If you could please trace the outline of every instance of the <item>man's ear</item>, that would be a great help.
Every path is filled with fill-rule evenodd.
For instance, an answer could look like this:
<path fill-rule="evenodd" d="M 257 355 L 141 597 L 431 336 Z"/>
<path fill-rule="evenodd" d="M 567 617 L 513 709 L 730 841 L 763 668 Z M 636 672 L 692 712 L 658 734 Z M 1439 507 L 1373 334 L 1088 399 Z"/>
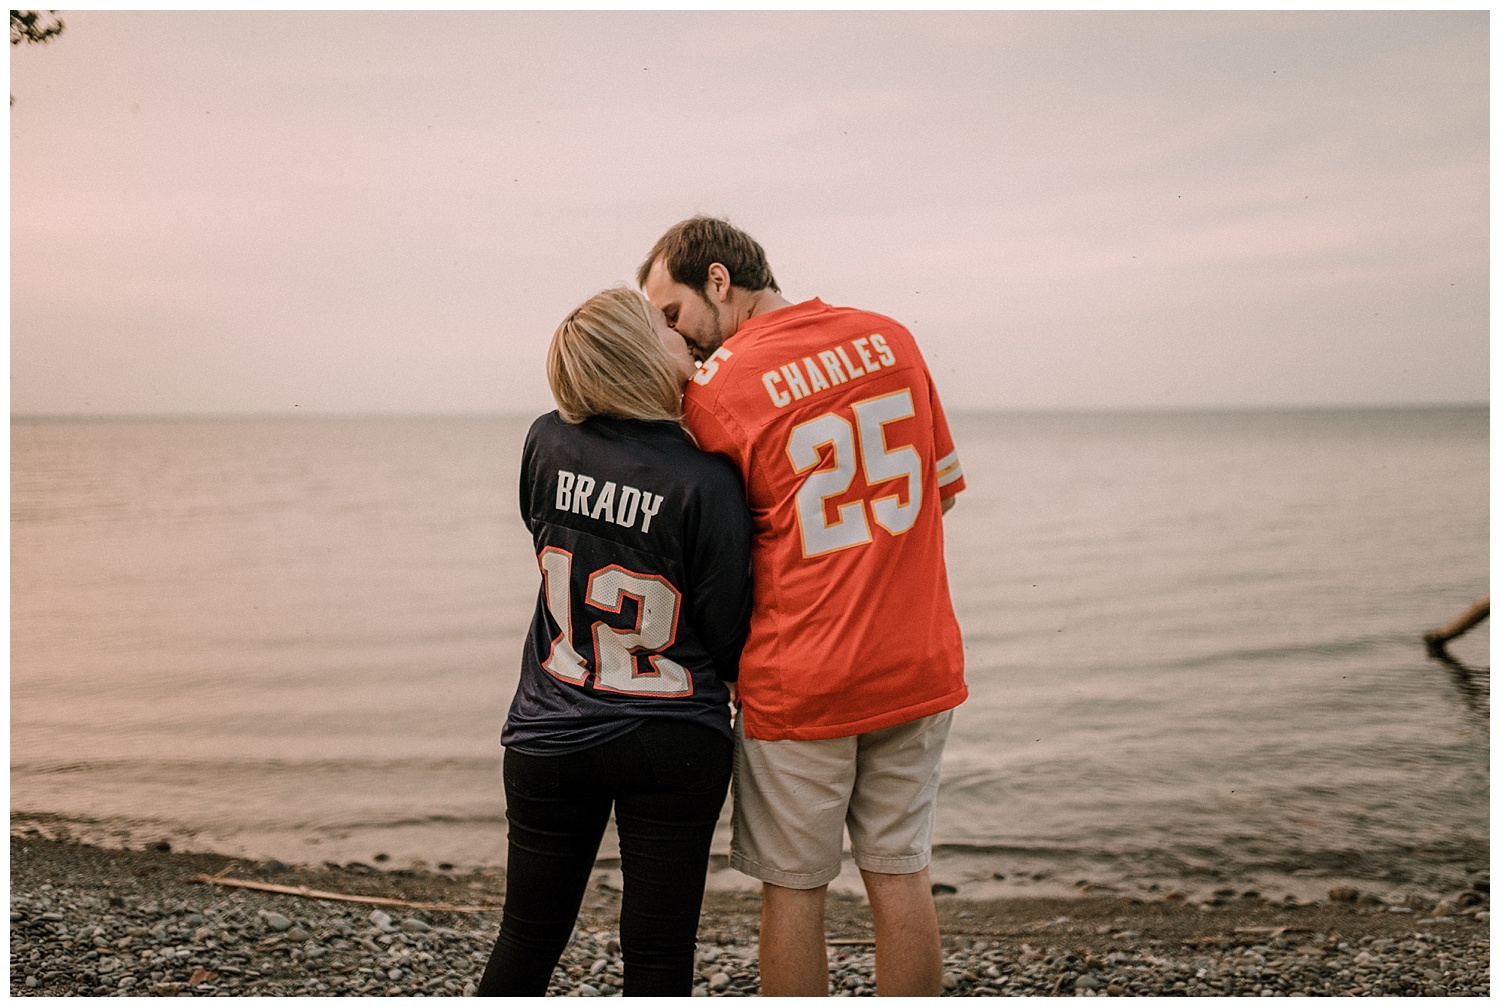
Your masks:
<path fill-rule="evenodd" d="M 714 261 L 708 268 L 708 278 L 705 291 L 711 296 L 711 300 L 722 303 L 728 300 L 731 284 L 731 278 L 726 266 Z"/>

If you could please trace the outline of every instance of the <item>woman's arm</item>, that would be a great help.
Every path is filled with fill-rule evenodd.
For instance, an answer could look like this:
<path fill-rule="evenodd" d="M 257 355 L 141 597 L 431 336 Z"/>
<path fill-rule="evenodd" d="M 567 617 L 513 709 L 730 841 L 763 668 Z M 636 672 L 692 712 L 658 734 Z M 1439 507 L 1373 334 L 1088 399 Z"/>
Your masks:
<path fill-rule="evenodd" d="M 715 477 L 701 486 L 688 512 L 685 565 L 688 576 L 685 599 L 695 631 L 711 656 L 720 679 L 731 684 L 737 679 L 739 656 L 748 631 L 753 598 L 750 575 L 750 552 L 753 526 L 739 478 L 727 464 L 717 459 Z"/>

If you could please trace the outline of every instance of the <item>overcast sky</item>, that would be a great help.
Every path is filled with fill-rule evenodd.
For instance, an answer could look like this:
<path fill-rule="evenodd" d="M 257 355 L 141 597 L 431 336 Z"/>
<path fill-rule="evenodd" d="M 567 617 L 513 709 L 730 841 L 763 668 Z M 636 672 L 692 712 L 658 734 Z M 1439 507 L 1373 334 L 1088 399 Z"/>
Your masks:
<path fill-rule="evenodd" d="M 555 324 L 588 294 L 627 281 L 662 230 L 696 211 L 727 217 L 762 241 L 784 293 L 891 314 L 916 333 L 950 409 L 1002 409 L 1463 402 L 1488 401 L 1488 13 L 1432 13 L 182 13 L 64 13 L 67 31 L 49 44 L 11 49 L 12 409 L 19 414 L 541 411 L 551 407 L 542 359 Z"/>

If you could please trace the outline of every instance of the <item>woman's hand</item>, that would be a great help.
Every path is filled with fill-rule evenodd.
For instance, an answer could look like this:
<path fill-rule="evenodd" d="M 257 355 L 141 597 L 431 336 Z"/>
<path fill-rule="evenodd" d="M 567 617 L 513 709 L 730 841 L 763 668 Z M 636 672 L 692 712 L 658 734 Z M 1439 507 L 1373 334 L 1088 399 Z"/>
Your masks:
<path fill-rule="evenodd" d="M 737 710 L 738 707 L 738 694 L 737 683 L 733 682 L 726 683 L 728 689 L 730 705 Z"/>

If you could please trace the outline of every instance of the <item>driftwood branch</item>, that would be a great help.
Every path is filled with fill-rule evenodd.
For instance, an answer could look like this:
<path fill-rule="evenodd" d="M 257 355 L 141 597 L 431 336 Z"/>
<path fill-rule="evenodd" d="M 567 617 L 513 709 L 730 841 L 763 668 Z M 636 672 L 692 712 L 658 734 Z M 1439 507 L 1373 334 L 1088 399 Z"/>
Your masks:
<path fill-rule="evenodd" d="M 1463 634 L 1489 617 L 1489 598 L 1488 594 L 1476 601 L 1463 613 L 1446 626 L 1423 635 L 1430 655 L 1440 657 L 1449 641 Z"/>
<path fill-rule="evenodd" d="M 228 887 L 242 888 L 321 900 L 348 902 L 426 911 L 434 911 L 460 913 L 497 912 L 501 907 L 493 906 L 456 906 L 441 904 L 423 903 L 373 896 L 365 896 L 322 891 L 300 886 L 281 885 L 226 877 L 221 875 L 196 875 L 188 878 L 188 882 L 205 883 Z"/>

